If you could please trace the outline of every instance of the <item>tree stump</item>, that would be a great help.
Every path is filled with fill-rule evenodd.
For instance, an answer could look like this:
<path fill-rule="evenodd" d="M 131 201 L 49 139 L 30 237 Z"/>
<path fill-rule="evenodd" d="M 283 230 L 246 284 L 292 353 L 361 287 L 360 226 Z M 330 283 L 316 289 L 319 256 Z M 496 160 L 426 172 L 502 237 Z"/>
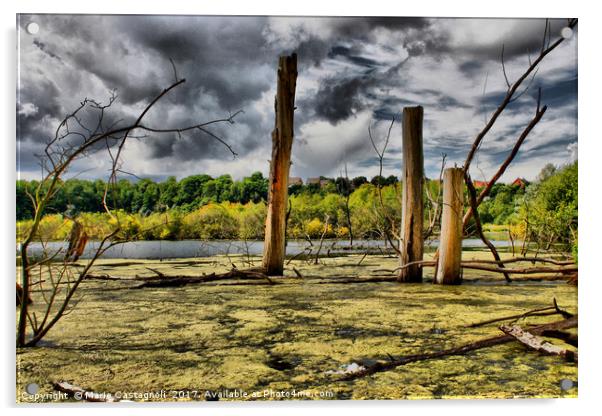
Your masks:
<path fill-rule="evenodd" d="M 402 216 L 400 250 L 400 265 L 403 266 L 409 263 L 423 260 L 423 179 L 424 175 L 422 130 L 423 124 L 423 106 L 405 107 L 403 111 L 402 146 L 403 150 L 402 203 Z M 422 266 L 418 264 L 401 269 L 398 276 L 399 282 L 422 282 Z"/>
<path fill-rule="evenodd" d="M 434 282 L 440 284 L 460 284 L 462 280 L 461 269 L 462 239 L 462 227 L 463 203 L 464 197 L 463 192 L 464 174 L 462 168 L 449 168 L 444 171 L 443 182 L 443 207 L 441 223 L 441 234 L 440 239 L 438 264 Z"/>
<path fill-rule="evenodd" d="M 275 127 L 272 133 L 272 155 L 270 166 L 268 197 L 268 205 L 265 232 L 265 239 L 263 259 L 262 263 L 267 275 L 283 275 L 285 248 L 286 212 L 288 197 L 288 184 L 293 136 L 294 106 L 297 72 L 297 55 L 293 54 L 289 56 L 283 56 L 279 58 L 277 92 L 275 100 Z"/>

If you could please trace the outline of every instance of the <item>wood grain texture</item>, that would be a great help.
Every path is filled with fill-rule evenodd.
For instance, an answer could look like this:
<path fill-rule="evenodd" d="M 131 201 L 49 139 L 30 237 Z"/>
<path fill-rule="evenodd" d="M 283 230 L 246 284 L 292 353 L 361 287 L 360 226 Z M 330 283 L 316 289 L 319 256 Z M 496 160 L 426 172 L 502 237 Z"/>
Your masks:
<path fill-rule="evenodd" d="M 443 182 L 443 207 L 441 223 L 441 231 L 438 264 L 434 282 L 440 284 L 457 284 L 461 283 L 462 224 L 463 204 L 464 197 L 463 193 L 464 173 L 462 168 L 449 168 L 444 171 Z"/>
<path fill-rule="evenodd" d="M 400 266 L 423 260 L 423 180 L 424 174 L 423 151 L 423 106 L 416 107 L 405 107 L 403 111 L 402 144 L 403 153 L 402 192 L 402 214 L 400 248 Z M 398 277 L 399 282 L 422 282 L 422 268 L 419 264 L 400 269 Z"/>
<path fill-rule="evenodd" d="M 288 183 L 293 136 L 294 107 L 297 73 L 297 55 L 293 54 L 289 56 L 283 56 L 279 58 L 277 92 L 275 100 L 275 127 L 272 133 L 272 156 L 270 164 L 270 169 L 268 195 L 268 206 L 265 231 L 265 239 L 263 261 L 262 263 L 267 275 L 283 275 L 285 248 L 286 213 L 288 197 Z"/>

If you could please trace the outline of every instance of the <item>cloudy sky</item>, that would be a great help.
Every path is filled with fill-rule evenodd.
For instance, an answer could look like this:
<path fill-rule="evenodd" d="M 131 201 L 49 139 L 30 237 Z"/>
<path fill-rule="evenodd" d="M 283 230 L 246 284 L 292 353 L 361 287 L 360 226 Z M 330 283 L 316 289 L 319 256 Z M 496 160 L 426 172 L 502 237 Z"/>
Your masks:
<path fill-rule="evenodd" d="M 243 109 L 233 125 L 215 126 L 212 131 L 232 145 L 238 157 L 203 132 L 179 135 L 152 135 L 127 142 L 122 170 L 157 179 L 203 173 L 215 176 L 230 173 L 236 180 L 257 170 L 268 173 L 278 55 L 297 51 L 299 63 L 297 84 L 292 176 L 337 176 L 346 162 L 350 176 L 378 174 L 377 160 L 368 137 L 368 126 L 372 124 L 377 140 L 382 140 L 390 120 L 396 118 L 385 162 L 385 173 L 399 176 L 401 165 L 401 139 L 400 112 L 404 106 L 424 105 L 425 168 L 428 176 L 437 177 L 442 153 L 447 154 L 449 164 L 462 164 L 473 140 L 507 89 L 499 57 L 504 44 L 507 74 L 511 81 L 518 78 L 541 46 L 545 19 L 338 18 L 48 15 L 21 15 L 19 21 L 18 148 L 17 161 L 20 178 L 31 179 L 41 176 L 37 156 L 61 120 L 87 97 L 105 103 L 114 89 L 118 97 L 106 119 L 107 124 L 121 120 L 122 125 L 133 119 L 157 93 L 174 81 L 171 58 L 186 83 L 168 96 L 145 117 L 147 125 L 160 128 L 179 127 L 220 118 Z M 503 179 L 509 182 L 519 175 L 532 180 L 546 163 L 563 164 L 577 158 L 577 32 L 544 59 L 530 90 L 513 103 L 486 138 L 471 168 L 474 179 L 489 178 L 534 114 L 536 89 L 542 87 L 542 102 L 550 107 Z M 105 150 L 78 161 L 69 174 L 92 178 L 106 178 L 110 160 Z M 557 38 L 567 19 L 552 21 L 552 38 Z M 24 30 L 31 21 L 39 24 L 39 32 L 33 35 Z"/>

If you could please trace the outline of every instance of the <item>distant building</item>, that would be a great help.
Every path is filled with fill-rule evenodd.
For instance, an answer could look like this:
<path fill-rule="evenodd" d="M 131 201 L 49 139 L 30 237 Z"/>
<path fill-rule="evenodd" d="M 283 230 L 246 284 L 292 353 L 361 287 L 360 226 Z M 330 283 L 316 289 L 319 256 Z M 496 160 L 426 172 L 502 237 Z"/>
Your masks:
<path fill-rule="evenodd" d="M 319 182 L 321 188 L 322 188 L 333 182 L 331 179 L 321 179 Z"/>
<path fill-rule="evenodd" d="M 325 178 L 316 177 L 314 178 L 308 178 L 306 183 L 308 184 L 306 185 L 316 185 L 322 188 L 324 187 L 330 183 L 335 182 L 331 179 Z"/>
<path fill-rule="evenodd" d="M 302 178 L 298 177 L 289 177 L 289 186 L 299 185 L 299 186 L 303 185 L 303 181 Z"/>
<path fill-rule="evenodd" d="M 523 189 L 528 185 L 529 185 L 529 183 L 526 179 L 522 178 L 517 178 L 510 184 L 513 186 L 517 186 Z"/>
<path fill-rule="evenodd" d="M 477 188 L 485 188 L 488 184 L 488 182 L 484 181 L 474 180 L 473 183 L 474 187 Z"/>

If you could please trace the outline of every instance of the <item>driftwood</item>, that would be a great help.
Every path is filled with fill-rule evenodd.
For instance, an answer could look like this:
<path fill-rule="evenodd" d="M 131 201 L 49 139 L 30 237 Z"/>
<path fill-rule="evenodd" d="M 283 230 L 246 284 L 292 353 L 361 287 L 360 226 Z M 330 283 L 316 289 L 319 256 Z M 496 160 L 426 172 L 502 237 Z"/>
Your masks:
<path fill-rule="evenodd" d="M 533 334 L 517 325 L 500 325 L 500 330 L 516 339 L 516 340 L 530 349 L 549 355 L 554 355 L 562 357 L 566 360 L 572 362 L 577 362 L 577 354 L 573 351 L 560 347 L 549 342 L 538 336 Z"/>
<path fill-rule="evenodd" d="M 64 381 L 60 382 L 53 383 L 54 390 L 65 393 L 70 397 L 73 397 L 77 400 L 85 401 L 90 402 L 114 402 L 119 401 L 109 394 L 92 392 Z"/>
<path fill-rule="evenodd" d="M 480 270 L 493 272 L 498 273 L 523 274 L 551 273 L 573 273 L 578 271 L 578 266 L 566 267 L 560 267 L 556 268 L 550 267 L 542 267 L 520 268 L 504 268 L 492 267 L 483 265 L 475 264 L 469 263 L 471 264 L 462 263 L 463 268 Z"/>
<path fill-rule="evenodd" d="M 540 257 L 512 257 L 514 258 L 499 260 L 501 261 L 489 260 L 466 260 L 462 262 L 463 265 L 470 264 L 504 264 L 520 262 L 526 262 L 537 263 L 535 262 L 547 263 L 562 266 L 570 266 L 575 265 L 575 261 L 564 261 L 546 258 Z"/>
<path fill-rule="evenodd" d="M 390 355 L 388 361 L 378 361 L 374 364 L 354 373 L 346 374 L 338 379 L 344 381 L 352 380 L 381 372 L 392 370 L 405 364 L 456 355 L 463 355 L 471 351 L 494 346 L 510 342 L 516 340 L 513 336 L 505 334 L 499 336 L 483 339 L 475 342 L 444 350 L 426 353 L 410 355 L 400 358 L 396 358 Z M 548 330 L 559 330 L 577 327 L 579 317 L 575 316 L 564 320 L 541 325 L 529 328 L 530 334 L 539 335 Z"/>
<path fill-rule="evenodd" d="M 149 280 L 132 288 L 136 289 L 166 287 L 180 287 L 191 284 L 196 284 L 216 281 L 218 280 L 241 279 L 264 279 L 270 284 L 275 284 L 275 282 L 266 275 L 263 269 L 249 269 L 241 270 L 234 268 L 231 271 L 219 274 L 213 273 L 203 276 L 188 276 L 184 275 L 168 276 L 161 273 L 162 277 L 155 279 L 146 279 Z"/>

